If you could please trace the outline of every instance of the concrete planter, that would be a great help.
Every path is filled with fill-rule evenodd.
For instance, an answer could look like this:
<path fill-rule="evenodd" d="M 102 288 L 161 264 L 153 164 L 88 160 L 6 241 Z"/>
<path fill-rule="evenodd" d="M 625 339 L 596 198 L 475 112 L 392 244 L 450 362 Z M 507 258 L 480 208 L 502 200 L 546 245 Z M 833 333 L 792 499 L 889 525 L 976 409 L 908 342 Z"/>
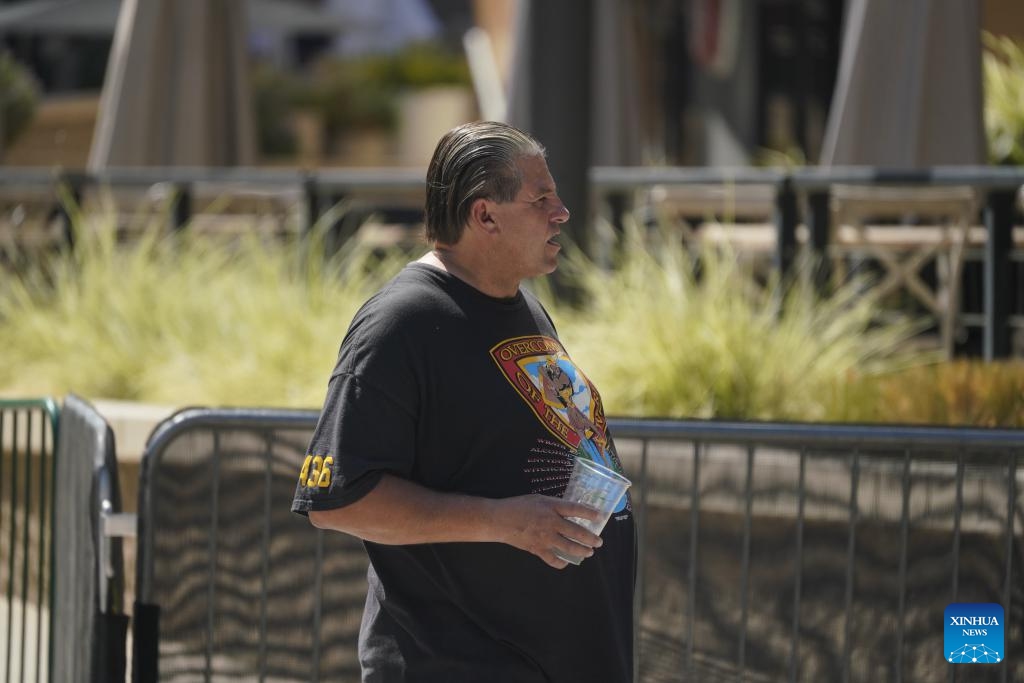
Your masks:
<path fill-rule="evenodd" d="M 450 85 L 408 90 L 398 96 L 397 163 L 402 166 L 427 167 L 437 140 L 452 127 L 475 119 L 477 114 L 472 94 L 465 86 Z"/>

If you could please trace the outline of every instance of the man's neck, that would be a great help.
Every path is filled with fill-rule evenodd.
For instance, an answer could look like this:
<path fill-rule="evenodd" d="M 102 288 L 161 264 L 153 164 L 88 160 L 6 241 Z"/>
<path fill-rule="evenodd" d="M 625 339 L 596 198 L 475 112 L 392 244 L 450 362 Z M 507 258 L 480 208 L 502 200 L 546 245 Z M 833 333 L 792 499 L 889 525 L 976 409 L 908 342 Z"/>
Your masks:
<path fill-rule="evenodd" d="M 503 282 L 498 278 L 494 277 L 493 268 L 484 263 L 478 258 L 474 259 L 458 248 L 448 245 L 435 244 L 434 249 L 420 258 L 419 262 L 432 265 L 448 272 L 486 295 L 498 298 L 508 298 L 516 295 L 519 287 L 519 282 Z"/>

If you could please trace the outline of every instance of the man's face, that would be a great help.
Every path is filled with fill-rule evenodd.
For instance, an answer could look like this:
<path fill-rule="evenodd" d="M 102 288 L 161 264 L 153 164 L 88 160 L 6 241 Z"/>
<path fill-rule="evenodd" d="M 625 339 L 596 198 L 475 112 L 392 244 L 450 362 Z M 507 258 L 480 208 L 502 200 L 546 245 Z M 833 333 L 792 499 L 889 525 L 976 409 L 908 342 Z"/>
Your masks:
<path fill-rule="evenodd" d="M 560 246 L 556 241 L 563 223 L 569 219 L 569 212 L 558 196 L 555 185 L 544 159 L 538 156 L 522 157 L 517 163 L 522 179 L 522 185 L 516 197 L 511 201 L 495 205 L 495 213 L 501 228 L 501 233 L 496 247 L 499 251 L 499 260 L 511 276 L 522 279 L 553 272 L 557 266 L 557 259 Z"/>

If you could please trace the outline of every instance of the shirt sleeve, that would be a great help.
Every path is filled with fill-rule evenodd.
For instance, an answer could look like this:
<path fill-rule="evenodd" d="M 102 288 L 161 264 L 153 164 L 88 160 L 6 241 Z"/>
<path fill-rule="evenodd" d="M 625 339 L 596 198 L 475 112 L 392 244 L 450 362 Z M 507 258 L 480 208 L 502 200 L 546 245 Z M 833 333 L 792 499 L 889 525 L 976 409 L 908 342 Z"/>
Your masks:
<path fill-rule="evenodd" d="M 368 334 L 365 328 L 358 326 L 342 345 L 339 363 L 329 382 L 327 396 L 300 470 L 292 510 L 300 514 L 342 507 L 360 499 L 375 487 L 385 472 L 409 479 L 416 462 L 417 380 L 405 335 L 392 328 L 381 334 Z"/>

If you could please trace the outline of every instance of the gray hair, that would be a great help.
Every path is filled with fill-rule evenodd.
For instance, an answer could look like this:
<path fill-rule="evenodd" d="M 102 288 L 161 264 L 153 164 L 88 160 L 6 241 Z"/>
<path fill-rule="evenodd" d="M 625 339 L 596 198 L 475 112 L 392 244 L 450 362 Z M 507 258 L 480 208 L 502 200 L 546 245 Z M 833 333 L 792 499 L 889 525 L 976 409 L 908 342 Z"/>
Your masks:
<path fill-rule="evenodd" d="M 425 217 L 427 240 L 444 244 L 455 244 L 460 238 L 469 218 L 470 207 L 475 200 L 482 198 L 504 203 L 514 199 L 521 187 L 522 179 L 516 162 L 523 157 L 545 156 L 545 148 L 530 135 L 504 123 L 481 121 L 461 125 L 447 132 L 437 144 L 427 171 Z"/>

